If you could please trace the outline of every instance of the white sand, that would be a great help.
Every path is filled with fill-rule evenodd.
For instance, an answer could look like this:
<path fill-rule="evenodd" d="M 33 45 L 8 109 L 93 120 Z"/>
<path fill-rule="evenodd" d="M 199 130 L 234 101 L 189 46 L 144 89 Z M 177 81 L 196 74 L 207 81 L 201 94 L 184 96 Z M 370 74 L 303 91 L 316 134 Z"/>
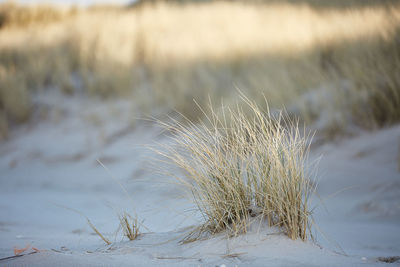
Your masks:
<path fill-rule="evenodd" d="M 314 215 L 319 230 L 315 230 L 317 243 L 290 240 L 273 229 L 254 227 L 249 234 L 229 239 L 222 234 L 213 238 L 184 245 L 178 243 L 184 236 L 184 227 L 199 224 L 199 215 L 193 210 L 193 206 L 172 178 L 164 177 L 151 172 L 148 161 L 150 154 L 142 145 L 167 141 L 151 123 L 140 122 L 133 126 L 128 123 L 133 115 L 129 110 L 129 103 L 122 101 L 108 104 L 84 99 L 67 99 L 54 95 L 39 96 L 36 101 L 49 106 L 48 119 L 20 127 L 12 139 L 0 144 L 0 258 L 12 256 L 14 245 L 20 248 L 30 244 L 42 252 L 0 261 L 0 266 L 132 266 L 163 265 L 170 266 L 285 266 L 353 266 L 386 265 L 375 259 L 381 256 L 400 256 L 400 174 L 397 169 L 397 161 L 400 132 L 400 125 L 316 148 L 312 152 L 313 159 L 323 154 L 319 167 L 319 183 L 318 192 L 320 199 L 314 198 L 313 203 L 317 205 Z M 131 242 L 114 233 L 118 226 L 117 212 L 123 210 L 137 214 L 145 226 L 139 239 Z M 75 209 L 89 217 L 92 223 L 114 243 L 108 246 L 90 229 L 84 217 L 69 209 Z M 129 198 L 113 178 L 95 161 L 99 158 L 129 193 Z M 58 103 L 56 108 L 51 103 Z"/>

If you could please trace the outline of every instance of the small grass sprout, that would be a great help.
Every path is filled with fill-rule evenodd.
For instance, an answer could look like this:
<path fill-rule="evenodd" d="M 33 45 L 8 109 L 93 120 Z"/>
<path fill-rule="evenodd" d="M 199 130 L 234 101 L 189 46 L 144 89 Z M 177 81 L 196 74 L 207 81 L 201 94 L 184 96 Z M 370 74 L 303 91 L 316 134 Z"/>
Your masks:
<path fill-rule="evenodd" d="M 126 212 L 125 212 L 119 215 L 120 226 L 120 230 L 121 228 L 123 233 L 130 241 L 134 240 L 138 237 L 140 233 L 139 230 L 139 226 L 138 221 L 136 217 L 134 218 Z"/>

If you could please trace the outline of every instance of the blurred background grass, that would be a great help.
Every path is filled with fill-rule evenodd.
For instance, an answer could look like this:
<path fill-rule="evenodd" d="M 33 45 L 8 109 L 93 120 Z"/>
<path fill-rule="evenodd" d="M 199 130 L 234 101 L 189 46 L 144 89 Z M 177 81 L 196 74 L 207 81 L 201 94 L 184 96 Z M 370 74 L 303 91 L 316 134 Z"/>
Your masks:
<path fill-rule="evenodd" d="M 6 138 L 13 127 L 30 119 L 33 109 L 32 96 L 39 91 L 59 90 L 65 94 L 86 95 L 103 98 L 130 98 L 140 116 L 168 114 L 176 110 L 193 120 L 201 116 L 193 101 L 205 106 L 209 95 L 217 105 L 222 98 L 228 107 L 237 101 L 237 88 L 253 99 L 259 99 L 262 105 L 264 95 L 272 107 L 284 107 L 329 138 L 352 127 L 371 129 L 397 123 L 400 119 L 400 1 L 364 0 L 271 0 L 267 1 L 146 1 L 124 6 L 63 7 L 44 5 L 26 6 L 8 2 L 0 4 L 0 137 Z"/>

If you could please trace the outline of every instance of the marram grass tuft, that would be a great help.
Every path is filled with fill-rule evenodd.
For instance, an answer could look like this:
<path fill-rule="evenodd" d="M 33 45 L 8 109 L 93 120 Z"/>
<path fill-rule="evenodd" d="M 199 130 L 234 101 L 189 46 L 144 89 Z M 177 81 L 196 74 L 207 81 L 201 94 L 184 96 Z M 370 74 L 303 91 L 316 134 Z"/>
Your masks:
<path fill-rule="evenodd" d="M 206 119 L 195 124 L 190 121 L 183 123 L 177 120 L 167 123 L 159 122 L 172 133 L 173 145 L 167 145 L 163 151 L 157 150 L 170 162 L 181 169 L 186 176 L 178 178 L 190 191 L 199 210 L 204 217 L 204 223 L 188 236 L 184 241 L 192 241 L 205 234 L 215 234 L 225 230 L 232 236 L 246 233 L 255 216 L 271 226 L 280 227 L 289 238 L 305 240 L 311 235 L 311 212 L 309 206 L 310 195 L 315 191 L 315 183 L 311 183 L 311 174 L 307 168 L 310 135 L 300 131 L 297 122 L 290 119 L 284 113 L 272 114 L 267 106 L 265 111 L 242 95 L 246 110 L 250 108 L 250 113 L 238 106 L 234 109 L 222 109 L 222 112 L 217 112 L 211 108 L 210 114 L 205 114 Z"/>

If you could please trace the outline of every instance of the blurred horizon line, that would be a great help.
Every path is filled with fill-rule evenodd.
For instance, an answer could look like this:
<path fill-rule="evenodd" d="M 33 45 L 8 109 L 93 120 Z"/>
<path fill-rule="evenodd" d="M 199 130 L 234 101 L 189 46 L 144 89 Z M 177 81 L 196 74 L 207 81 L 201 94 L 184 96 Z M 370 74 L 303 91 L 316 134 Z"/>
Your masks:
<path fill-rule="evenodd" d="M 138 0 L 0 0 L 0 4 L 6 3 L 9 2 L 14 3 L 20 5 L 39 5 L 46 4 L 44 5 L 63 6 L 67 7 L 71 6 L 88 7 L 95 5 L 116 5 L 123 6 L 135 3 Z"/>

